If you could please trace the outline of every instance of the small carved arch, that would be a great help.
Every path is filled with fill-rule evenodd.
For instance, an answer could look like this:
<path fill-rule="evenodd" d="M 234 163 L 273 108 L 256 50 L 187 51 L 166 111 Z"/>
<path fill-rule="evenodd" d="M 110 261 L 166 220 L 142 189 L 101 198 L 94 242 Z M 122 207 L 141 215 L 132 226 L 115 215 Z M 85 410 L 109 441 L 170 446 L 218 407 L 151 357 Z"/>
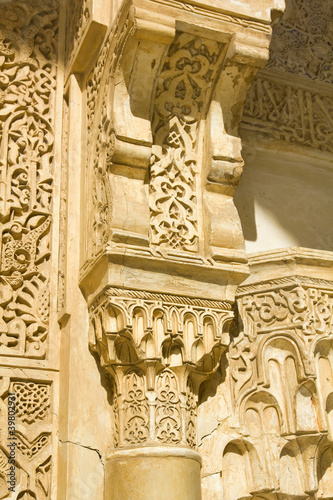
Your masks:
<path fill-rule="evenodd" d="M 243 426 L 248 429 L 250 435 L 254 437 L 266 434 L 273 434 L 280 435 L 283 421 L 281 410 L 275 397 L 267 391 L 261 390 L 248 396 L 242 403 L 241 411 L 241 415 L 243 415 Z"/>
<path fill-rule="evenodd" d="M 312 432 L 321 430 L 320 419 L 319 404 L 314 381 L 309 380 L 300 385 L 295 395 L 296 421 L 296 428 L 298 432 Z"/>
<path fill-rule="evenodd" d="M 216 322 L 214 317 L 211 315 L 205 315 L 203 318 L 203 336 L 205 348 L 206 352 L 209 352 L 212 348 L 216 340 L 217 328 Z"/>
<path fill-rule="evenodd" d="M 168 339 L 163 342 L 162 349 L 162 354 L 164 361 L 167 366 L 180 366 L 183 364 L 184 356 L 184 348 L 183 344 L 179 339 L 172 341 Z"/>
<path fill-rule="evenodd" d="M 145 335 L 147 328 L 147 316 L 146 312 L 143 308 L 137 307 L 136 306 L 133 310 L 132 315 L 132 326 L 133 336 L 134 342 L 138 345 L 141 341 L 142 339 Z"/>
<path fill-rule="evenodd" d="M 120 333 L 125 327 L 126 322 L 125 319 L 126 316 L 124 311 L 119 307 L 112 304 L 105 309 L 103 313 L 103 326 L 105 333 Z"/>
<path fill-rule="evenodd" d="M 326 401 L 326 403 L 325 408 L 327 416 L 328 423 L 328 427 L 329 435 L 332 442 L 333 440 L 333 392 L 332 392 L 327 396 Z"/>
<path fill-rule="evenodd" d="M 201 359 L 202 359 L 205 354 L 205 348 L 202 339 L 197 339 L 193 344 L 191 348 L 191 356 L 190 358 L 191 362 L 196 363 Z"/>
<path fill-rule="evenodd" d="M 134 363 L 138 361 L 138 357 L 134 346 L 132 341 L 126 333 L 125 335 L 121 335 L 116 338 L 115 343 L 115 349 L 117 358 L 120 362 L 125 364 L 130 363 Z"/>
<path fill-rule="evenodd" d="M 198 324 L 197 319 L 194 314 L 187 312 L 184 316 L 184 325 L 183 329 L 184 333 L 184 341 L 186 348 L 186 353 L 188 357 L 191 356 L 192 346 L 193 346 L 198 335 Z"/>
<path fill-rule="evenodd" d="M 172 333 L 173 335 L 177 335 L 181 333 L 182 333 L 182 328 L 183 326 L 181 321 L 180 320 L 180 316 L 178 308 L 172 307 L 169 312 L 169 323 L 168 328 Z"/>
<path fill-rule="evenodd" d="M 153 335 L 156 342 L 158 352 L 161 348 L 163 342 L 167 333 L 167 323 L 166 316 L 163 310 L 158 308 L 153 311 L 152 316 L 152 321 Z"/>
<path fill-rule="evenodd" d="M 260 490 L 265 486 L 261 484 L 264 477 L 264 472 L 257 451 L 253 445 L 247 441 L 237 439 L 228 443 L 223 452 L 222 463 L 222 473 L 221 471 L 223 490 L 223 500 L 238 500 L 242 498 L 251 498 L 251 492 Z"/>
<path fill-rule="evenodd" d="M 318 489 L 318 498 L 328 500 L 332 499 L 333 472 L 333 449 L 332 444 L 328 440 L 324 438 L 318 447 L 317 460 L 317 467 Z"/>
<path fill-rule="evenodd" d="M 144 352 L 146 358 L 155 358 L 156 356 L 156 348 L 154 338 L 152 334 L 148 332 L 142 339 L 140 345 L 141 350 Z"/>
<path fill-rule="evenodd" d="M 279 463 L 279 485 L 281 493 L 287 496 L 296 495 L 294 496 L 301 495 L 303 496 L 307 486 L 304 483 L 304 477 L 307 472 L 305 469 L 300 448 L 296 440 L 293 440 L 286 444 L 281 451 Z"/>
<path fill-rule="evenodd" d="M 271 350 L 272 359 L 276 359 L 276 351 L 289 353 L 279 359 L 280 364 L 283 358 L 293 357 L 295 361 L 297 372 L 297 377 L 300 382 L 305 379 L 305 370 L 303 361 L 306 357 L 304 350 L 298 339 L 292 337 L 286 333 L 278 335 L 274 334 L 261 341 L 258 348 L 258 378 L 269 385 L 269 380 L 267 379 L 267 375 L 264 371 L 266 365 L 269 357 L 269 350 Z"/>

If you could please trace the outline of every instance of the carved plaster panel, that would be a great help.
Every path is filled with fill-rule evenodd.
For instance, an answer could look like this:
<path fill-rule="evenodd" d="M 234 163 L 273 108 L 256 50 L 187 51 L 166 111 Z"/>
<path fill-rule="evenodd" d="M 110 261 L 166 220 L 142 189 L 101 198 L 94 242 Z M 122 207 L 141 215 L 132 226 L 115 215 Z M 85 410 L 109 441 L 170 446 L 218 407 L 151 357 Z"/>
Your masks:
<path fill-rule="evenodd" d="M 56 1 L 51 0 L 47 2 L 17 2 L 1 6 L 0 26 L 2 75 L 1 80 L 2 105 L 0 125 L 1 143 L 1 256 L 0 278 L 2 285 L 0 354 L 38 358 L 45 358 L 49 318 L 50 236 L 54 166 L 54 101 L 55 97 L 57 28 L 58 14 Z"/>

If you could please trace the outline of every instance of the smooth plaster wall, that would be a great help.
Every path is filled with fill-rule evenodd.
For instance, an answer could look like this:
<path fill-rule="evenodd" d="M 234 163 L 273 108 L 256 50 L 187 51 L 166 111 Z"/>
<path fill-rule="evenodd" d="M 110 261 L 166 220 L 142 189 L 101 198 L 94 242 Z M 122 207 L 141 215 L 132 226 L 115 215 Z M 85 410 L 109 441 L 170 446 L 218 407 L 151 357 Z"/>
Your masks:
<path fill-rule="evenodd" d="M 301 153 L 277 149 L 253 147 L 248 139 L 244 136 L 242 152 L 245 163 L 243 175 L 235 193 L 235 204 L 239 213 L 243 230 L 247 253 L 292 246 L 298 246 L 326 250 L 333 250 L 333 166 L 328 155 L 317 153 L 317 156 L 309 150 Z"/>

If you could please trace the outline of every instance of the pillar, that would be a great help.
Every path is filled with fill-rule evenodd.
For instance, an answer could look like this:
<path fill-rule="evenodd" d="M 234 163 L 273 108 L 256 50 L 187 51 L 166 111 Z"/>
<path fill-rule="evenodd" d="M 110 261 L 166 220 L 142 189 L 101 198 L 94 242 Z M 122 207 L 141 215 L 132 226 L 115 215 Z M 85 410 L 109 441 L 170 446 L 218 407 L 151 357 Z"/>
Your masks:
<path fill-rule="evenodd" d="M 112 5 L 109 21 L 98 22 L 99 2 L 85 2 L 86 14 L 82 23 L 74 24 L 67 73 L 75 73 L 81 83 L 83 112 L 82 133 L 85 155 L 82 164 L 82 243 L 80 285 L 86 299 L 90 320 L 90 348 L 97 361 L 112 410 L 112 428 L 104 431 L 111 448 L 106 459 L 105 494 L 106 500 L 201 498 L 200 479 L 200 457 L 197 451 L 196 416 L 200 385 L 219 367 L 221 356 L 228 346 L 236 289 L 249 273 L 239 218 L 233 202 L 233 194 L 239 180 L 243 165 L 238 127 L 247 90 L 258 69 L 267 61 L 272 22 L 280 5 L 272 1 L 265 8 L 259 3 L 238 2 L 237 8 L 225 2 L 188 2 L 180 4 L 147 0 Z M 88 45 L 95 54 L 86 60 L 81 56 Z"/>

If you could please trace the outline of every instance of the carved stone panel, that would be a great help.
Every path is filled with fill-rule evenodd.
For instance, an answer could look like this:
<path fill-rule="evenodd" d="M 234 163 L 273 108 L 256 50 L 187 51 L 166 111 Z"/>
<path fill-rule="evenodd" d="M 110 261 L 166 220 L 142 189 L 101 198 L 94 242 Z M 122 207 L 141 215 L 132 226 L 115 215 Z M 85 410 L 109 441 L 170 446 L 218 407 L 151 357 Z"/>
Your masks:
<path fill-rule="evenodd" d="M 0 197 L 1 215 L 1 252 L 0 277 L 2 288 L 0 303 L 0 354 L 38 358 L 45 358 L 49 324 L 50 230 L 52 215 L 52 202 L 54 167 L 54 113 L 56 74 L 58 6 L 56 0 L 44 2 L 35 0 L 29 3 L 17 1 L 0 6 L 0 47 L 2 74 L 0 83 L 2 98 L 2 108 L 0 114 L 1 193 Z"/>

